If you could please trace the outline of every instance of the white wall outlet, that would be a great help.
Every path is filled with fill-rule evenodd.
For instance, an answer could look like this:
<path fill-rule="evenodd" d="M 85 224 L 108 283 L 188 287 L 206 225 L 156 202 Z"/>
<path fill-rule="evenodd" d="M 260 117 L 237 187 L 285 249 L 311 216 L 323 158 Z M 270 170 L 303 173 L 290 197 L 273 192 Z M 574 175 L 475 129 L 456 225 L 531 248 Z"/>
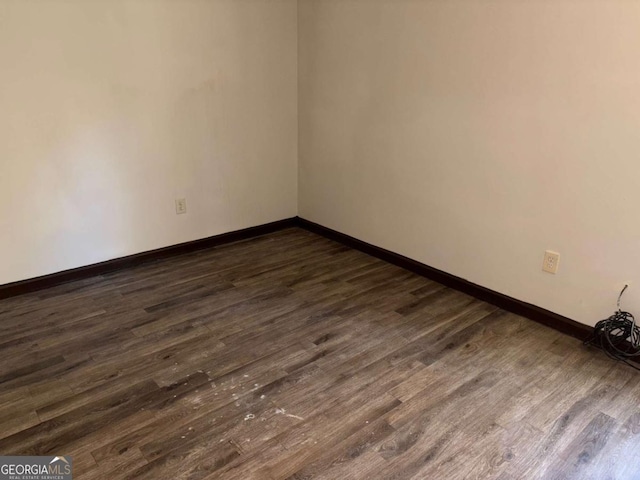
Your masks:
<path fill-rule="evenodd" d="M 559 253 L 551 251 L 545 251 L 542 270 L 549 273 L 553 274 L 557 273 L 560 255 Z"/>
<path fill-rule="evenodd" d="M 176 214 L 186 214 L 187 212 L 187 206 L 185 197 L 180 199 L 176 199 L 175 202 L 176 210 Z"/>

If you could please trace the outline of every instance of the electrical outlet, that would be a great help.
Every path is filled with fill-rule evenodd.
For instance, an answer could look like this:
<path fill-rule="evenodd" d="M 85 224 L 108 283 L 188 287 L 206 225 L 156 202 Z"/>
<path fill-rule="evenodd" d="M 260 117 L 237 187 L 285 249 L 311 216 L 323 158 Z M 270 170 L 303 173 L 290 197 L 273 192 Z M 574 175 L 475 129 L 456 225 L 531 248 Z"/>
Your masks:
<path fill-rule="evenodd" d="M 557 273 L 560 255 L 561 254 L 551 251 L 545 251 L 542 270 L 549 273 L 553 274 Z"/>
<path fill-rule="evenodd" d="M 176 199 L 175 202 L 176 210 L 176 214 L 186 214 L 187 212 L 187 206 L 185 197 L 180 199 Z"/>

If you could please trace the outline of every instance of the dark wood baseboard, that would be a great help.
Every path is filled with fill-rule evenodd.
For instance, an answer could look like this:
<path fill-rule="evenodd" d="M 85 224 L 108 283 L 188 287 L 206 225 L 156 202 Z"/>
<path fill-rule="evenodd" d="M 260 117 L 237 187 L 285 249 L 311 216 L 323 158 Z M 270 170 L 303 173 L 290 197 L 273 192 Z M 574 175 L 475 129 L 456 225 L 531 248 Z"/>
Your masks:
<path fill-rule="evenodd" d="M 555 329 L 564 333 L 583 340 L 589 337 L 592 332 L 592 328 L 568 318 L 534 305 L 513 298 L 481 286 L 396 253 L 373 245 L 337 231 L 298 217 L 294 217 L 262 225 L 149 251 L 22 281 L 0 285 L 0 299 L 12 297 L 37 291 L 57 285 L 114 271 L 148 262 L 255 237 L 292 227 L 300 227 L 403 268 L 487 302 Z"/>
<path fill-rule="evenodd" d="M 592 328 L 571 319 L 534 305 L 513 298 L 473 283 L 391 251 L 370 244 L 350 236 L 298 217 L 297 223 L 300 227 L 403 268 L 479 299 L 497 306 L 503 309 L 525 317 L 579 339 L 584 340 L 592 334 Z"/>
<path fill-rule="evenodd" d="M 298 225 L 298 219 L 295 217 L 209 237 L 127 256 L 51 274 L 21 281 L 0 285 L 0 299 L 3 299 L 37 291 L 61 284 L 102 274 L 148 262 L 178 255 L 263 235 Z"/>

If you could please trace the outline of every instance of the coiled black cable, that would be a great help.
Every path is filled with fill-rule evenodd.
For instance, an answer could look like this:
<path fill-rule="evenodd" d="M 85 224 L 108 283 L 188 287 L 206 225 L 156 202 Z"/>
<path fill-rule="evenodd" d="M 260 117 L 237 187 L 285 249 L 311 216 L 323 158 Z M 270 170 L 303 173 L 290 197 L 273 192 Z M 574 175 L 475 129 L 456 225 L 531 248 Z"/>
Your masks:
<path fill-rule="evenodd" d="M 603 350 L 609 357 L 623 362 L 640 371 L 640 367 L 629 362 L 629 360 L 640 356 L 640 329 L 636 324 L 634 316 L 631 313 L 620 310 L 620 300 L 628 285 L 625 285 L 618 298 L 618 309 L 612 316 L 596 323 L 592 336 L 583 342 L 586 345 L 593 345 Z"/>

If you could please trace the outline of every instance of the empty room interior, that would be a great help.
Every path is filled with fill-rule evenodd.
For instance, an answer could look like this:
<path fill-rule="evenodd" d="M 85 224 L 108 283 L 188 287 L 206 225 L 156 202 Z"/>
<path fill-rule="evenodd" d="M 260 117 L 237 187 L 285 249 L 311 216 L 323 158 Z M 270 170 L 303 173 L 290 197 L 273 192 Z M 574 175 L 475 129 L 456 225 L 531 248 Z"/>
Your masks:
<path fill-rule="evenodd" d="M 613 0 L 0 0 L 0 443 L 0 479 L 59 480 L 546 479 L 640 479 L 640 331 L 632 315 L 640 310 L 640 161 L 640 1 Z"/>

